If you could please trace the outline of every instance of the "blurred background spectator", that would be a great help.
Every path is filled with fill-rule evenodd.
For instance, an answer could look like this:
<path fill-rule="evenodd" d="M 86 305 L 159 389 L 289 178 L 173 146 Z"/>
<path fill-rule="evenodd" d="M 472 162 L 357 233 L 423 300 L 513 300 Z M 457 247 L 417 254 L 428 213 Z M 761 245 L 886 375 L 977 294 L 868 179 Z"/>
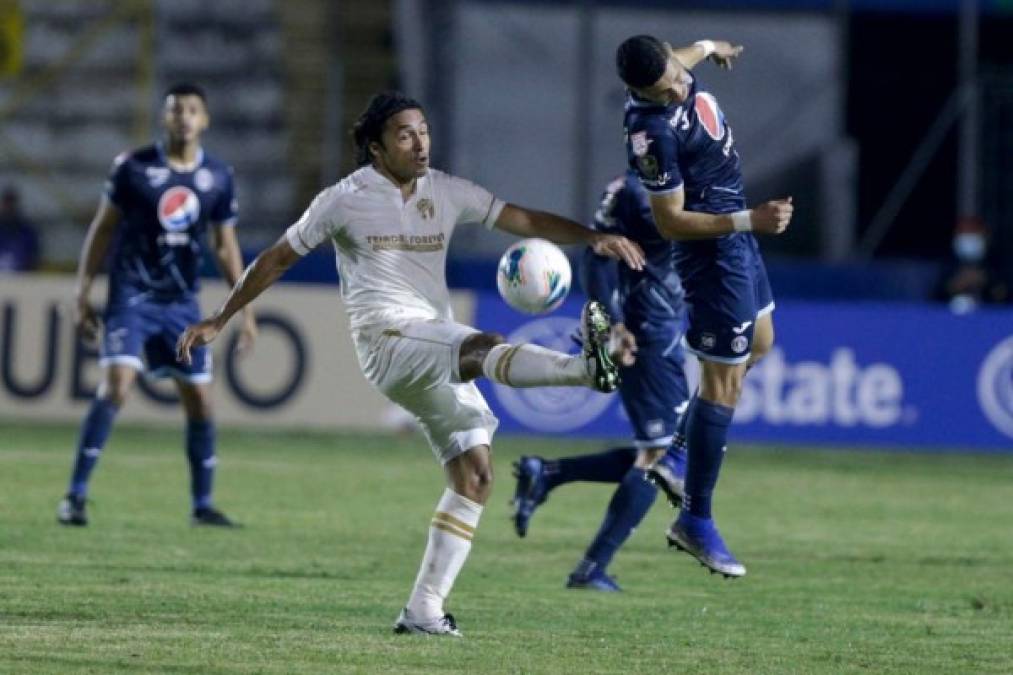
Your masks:
<path fill-rule="evenodd" d="M 40 257 L 39 237 L 34 227 L 21 210 L 19 192 L 12 186 L 6 186 L 0 194 L 0 272 L 19 272 L 32 271 L 38 268 Z"/>

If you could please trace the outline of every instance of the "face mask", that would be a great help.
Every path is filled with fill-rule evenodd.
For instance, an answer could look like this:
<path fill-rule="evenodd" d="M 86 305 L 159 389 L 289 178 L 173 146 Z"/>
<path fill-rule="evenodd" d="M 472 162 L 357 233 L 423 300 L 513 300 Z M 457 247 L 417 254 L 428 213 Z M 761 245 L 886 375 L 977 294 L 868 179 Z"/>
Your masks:
<path fill-rule="evenodd" d="M 955 254 L 958 259 L 964 262 L 980 262 L 984 257 L 986 245 L 984 236 L 980 234 L 968 233 L 963 233 L 955 236 L 953 240 L 953 249 Z"/>

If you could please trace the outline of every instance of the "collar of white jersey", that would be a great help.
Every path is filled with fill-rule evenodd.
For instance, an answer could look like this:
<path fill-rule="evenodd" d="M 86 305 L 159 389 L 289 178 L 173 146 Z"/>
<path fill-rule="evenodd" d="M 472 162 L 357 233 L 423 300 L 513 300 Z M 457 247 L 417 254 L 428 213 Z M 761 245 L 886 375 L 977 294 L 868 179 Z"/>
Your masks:
<path fill-rule="evenodd" d="M 368 164 L 362 168 L 362 178 L 367 185 L 393 190 L 400 191 L 400 187 L 378 171 L 373 164 Z M 417 178 L 416 188 L 415 193 L 417 194 L 423 182 L 428 180 L 431 174 L 431 170 L 427 168 L 425 174 Z"/>

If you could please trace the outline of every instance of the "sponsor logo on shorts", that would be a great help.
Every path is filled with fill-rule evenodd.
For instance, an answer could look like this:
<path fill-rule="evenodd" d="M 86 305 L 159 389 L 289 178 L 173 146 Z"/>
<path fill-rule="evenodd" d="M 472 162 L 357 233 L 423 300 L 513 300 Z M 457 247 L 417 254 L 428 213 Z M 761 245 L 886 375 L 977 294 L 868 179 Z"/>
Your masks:
<path fill-rule="evenodd" d="M 979 371 L 977 382 L 977 393 L 980 406 L 986 417 L 996 429 L 1013 439 L 1013 335 L 996 345 L 985 358 Z"/>
<path fill-rule="evenodd" d="M 612 402 L 612 397 L 583 387 L 541 387 L 517 389 L 498 384 L 493 387 L 494 394 L 506 410 L 517 420 L 533 430 L 549 432 L 564 432 L 582 427 L 592 422 L 607 410 Z M 563 352 L 576 352 L 576 348 L 571 339 L 579 324 L 576 318 L 550 316 L 525 323 L 507 336 L 507 342 L 513 344 L 532 343 Z"/>

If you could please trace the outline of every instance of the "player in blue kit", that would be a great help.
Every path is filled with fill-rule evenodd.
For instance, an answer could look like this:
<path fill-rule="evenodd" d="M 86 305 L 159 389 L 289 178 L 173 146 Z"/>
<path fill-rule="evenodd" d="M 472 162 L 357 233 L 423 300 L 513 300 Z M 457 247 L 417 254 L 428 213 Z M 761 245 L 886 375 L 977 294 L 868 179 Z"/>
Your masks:
<path fill-rule="evenodd" d="M 601 453 L 551 460 L 525 455 L 514 465 L 517 484 L 513 501 L 513 520 L 517 536 L 525 537 L 533 513 L 555 487 L 577 481 L 618 483 L 598 532 L 584 556 L 567 579 L 567 587 L 609 591 L 621 590 L 606 570 L 613 557 L 650 510 L 658 491 L 645 477 L 651 468 L 668 494 L 682 497 L 686 451 L 665 452 L 672 443 L 681 414 L 688 402 L 688 389 L 683 368 L 683 352 L 680 344 L 686 328 L 682 286 L 674 267 L 675 244 L 660 235 L 652 219 L 648 196 L 634 172 L 630 171 L 608 184 L 594 221 L 594 230 L 622 235 L 641 245 L 647 259 L 642 271 L 622 267 L 586 248 L 581 268 L 583 287 L 589 298 L 603 303 L 614 320 L 612 343 L 621 366 L 620 395 L 634 431 L 634 446 L 615 448 Z"/>
<path fill-rule="evenodd" d="M 102 380 L 81 428 L 69 491 L 58 507 L 58 522 L 67 525 L 86 526 L 88 483 L 113 424 L 139 371 L 175 379 L 187 420 L 185 446 L 191 474 L 192 524 L 230 527 L 235 524 L 213 505 L 212 490 L 216 461 L 215 437 L 210 384 L 212 374 L 211 351 L 205 347 L 196 348 L 191 364 L 176 359 L 175 342 L 187 325 L 200 320 L 198 274 L 207 237 L 224 279 L 233 286 L 244 268 L 235 231 L 237 208 L 231 167 L 204 152 L 199 141 L 209 122 L 206 94 L 196 85 L 178 84 L 165 93 L 163 113 L 164 141 L 118 156 L 83 245 L 77 276 L 76 301 L 78 330 L 88 339 L 97 338 L 101 323 L 89 300 L 91 286 L 109 252 L 108 298 L 102 322 L 101 356 Z M 241 349 L 249 348 L 256 334 L 255 318 L 247 308 L 239 344 Z"/>
<path fill-rule="evenodd" d="M 693 555 L 705 566 L 730 578 L 744 575 L 746 570 L 725 545 L 711 514 L 711 501 L 725 451 L 727 434 L 748 367 L 769 351 L 773 344 L 772 293 L 754 234 L 782 234 L 789 225 L 793 209 L 790 197 L 747 208 L 738 155 L 731 130 L 714 96 L 705 90 L 689 69 L 708 58 L 727 68 L 743 49 L 727 42 L 703 40 L 683 49 L 673 49 L 653 36 L 641 35 L 629 38 L 619 46 L 616 57 L 618 74 L 628 88 L 624 125 L 629 164 L 647 191 L 654 221 L 662 237 L 677 241 L 674 263 L 684 286 L 688 310 L 687 349 L 701 360 L 701 382 L 686 414 L 685 437 L 689 448 L 683 508 L 668 532 L 669 543 Z"/>

